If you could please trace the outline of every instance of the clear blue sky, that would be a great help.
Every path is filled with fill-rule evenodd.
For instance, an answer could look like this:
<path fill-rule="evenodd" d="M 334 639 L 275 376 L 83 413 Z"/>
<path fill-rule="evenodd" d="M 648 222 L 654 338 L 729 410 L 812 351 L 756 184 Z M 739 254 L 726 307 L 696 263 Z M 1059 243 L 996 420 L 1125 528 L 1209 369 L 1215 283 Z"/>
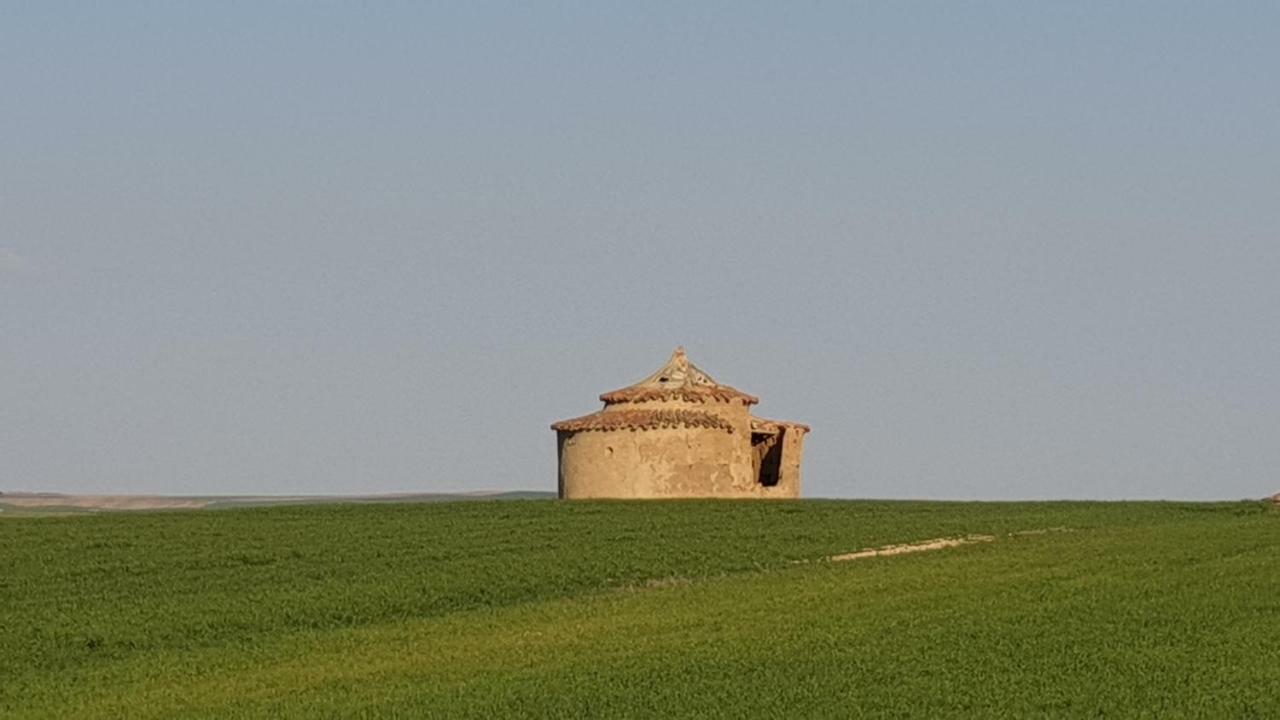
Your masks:
<path fill-rule="evenodd" d="M 347 493 L 556 487 L 552 421 L 595 410 L 597 393 L 635 381 L 660 365 L 677 343 L 716 378 L 763 397 L 760 414 L 810 422 L 805 494 L 828 496 L 986 498 L 1236 498 L 1280 491 L 1280 4 L 1274 3 L 1014 3 L 376 3 L 2 3 L 0 20 L 0 490 L 197 493 Z"/>

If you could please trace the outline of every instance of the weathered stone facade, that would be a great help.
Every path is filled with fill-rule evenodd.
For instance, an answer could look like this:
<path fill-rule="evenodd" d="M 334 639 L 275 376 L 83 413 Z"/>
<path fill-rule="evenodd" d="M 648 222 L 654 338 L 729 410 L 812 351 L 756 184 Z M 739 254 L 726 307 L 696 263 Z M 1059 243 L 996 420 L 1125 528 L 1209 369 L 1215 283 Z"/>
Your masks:
<path fill-rule="evenodd" d="M 759 399 L 715 381 L 689 361 L 683 348 L 677 348 L 666 365 L 640 383 L 599 396 L 606 406 L 597 413 L 555 423 L 559 461 L 559 493 L 561 498 L 795 498 L 800 493 L 800 468 L 804 437 L 810 428 L 800 423 L 762 419 L 751 415 L 749 410 Z"/>

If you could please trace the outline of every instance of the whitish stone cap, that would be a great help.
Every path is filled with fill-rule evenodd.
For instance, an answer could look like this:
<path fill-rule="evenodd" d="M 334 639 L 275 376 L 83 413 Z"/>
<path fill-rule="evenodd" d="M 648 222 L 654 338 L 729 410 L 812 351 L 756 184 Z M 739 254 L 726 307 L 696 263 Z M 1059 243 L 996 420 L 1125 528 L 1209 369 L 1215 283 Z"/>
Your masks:
<path fill-rule="evenodd" d="M 756 417 L 751 417 L 751 428 L 753 433 L 768 434 L 776 434 L 781 431 L 787 430 L 807 433 L 812 430 L 807 424 L 791 421 L 778 420 Z"/>

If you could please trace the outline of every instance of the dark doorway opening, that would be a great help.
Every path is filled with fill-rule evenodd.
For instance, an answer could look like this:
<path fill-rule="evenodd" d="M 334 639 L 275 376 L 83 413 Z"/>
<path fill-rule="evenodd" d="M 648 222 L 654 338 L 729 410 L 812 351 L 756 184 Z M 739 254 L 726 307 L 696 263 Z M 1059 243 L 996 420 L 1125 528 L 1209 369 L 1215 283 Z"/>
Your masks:
<path fill-rule="evenodd" d="M 760 485 L 768 487 L 776 486 L 780 479 L 780 471 L 782 451 L 782 431 L 774 433 L 752 433 L 752 444 L 755 457 L 756 479 Z"/>

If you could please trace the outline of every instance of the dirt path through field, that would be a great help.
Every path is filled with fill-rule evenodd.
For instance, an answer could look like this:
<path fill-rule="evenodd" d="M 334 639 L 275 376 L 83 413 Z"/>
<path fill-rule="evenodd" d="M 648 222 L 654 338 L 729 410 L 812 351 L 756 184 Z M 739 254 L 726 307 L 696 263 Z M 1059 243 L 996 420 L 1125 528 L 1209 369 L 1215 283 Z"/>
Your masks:
<path fill-rule="evenodd" d="M 913 543 L 885 546 L 878 548 L 865 549 L 855 552 L 831 556 L 823 559 L 828 561 L 839 562 L 884 556 L 889 556 L 942 549 L 983 542 L 990 542 L 995 540 L 995 536 L 985 535 L 971 535 L 960 538 L 941 538 Z"/>
<path fill-rule="evenodd" d="M 928 540 L 866 549 L 850 553 L 836 555 L 823 558 L 824 561 L 838 562 L 937 550 L 972 544 L 996 541 L 996 536 L 975 534 L 953 538 L 939 538 Z M 1007 533 L 1009 537 L 1040 535 L 1058 532 L 1072 532 L 1074 529 L 1063 527 L 1053 527 Z"/>
<path fill-rule="evenodd" d="M 965 536 L 934 539 L 865 549 L 854 552 L 828 556 L 812 560 L 803 559 L 790 561 L 792 565 L 816 562 L 842 562 L 873 558 L 939 550 L 961 546 L 997 541 L 998 535 L 971 534 Z M 620 586 L 619 590 L 627 592 L 654 590 L 693 584 L 696 580 L 688 577 L 680 576 L 668 576 Z M 1076 532 L 1074 528 L 1060 526 L 1010 532 L 1002 536 L 1009 538 L 1041 535 L 1064 532 Z"/>

